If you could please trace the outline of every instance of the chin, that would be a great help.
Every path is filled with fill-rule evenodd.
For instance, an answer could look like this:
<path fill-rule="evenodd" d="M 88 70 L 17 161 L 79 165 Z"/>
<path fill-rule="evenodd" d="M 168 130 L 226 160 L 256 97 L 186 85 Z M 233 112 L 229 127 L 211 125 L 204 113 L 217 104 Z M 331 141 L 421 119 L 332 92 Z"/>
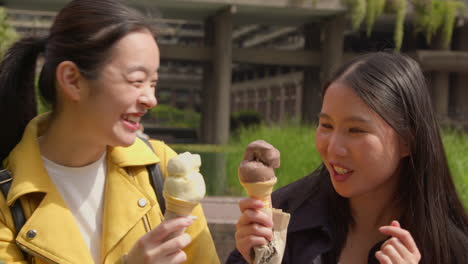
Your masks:
<path fill-rule="evenodd" d="M 136 134 L 134 133 L 133 135 L 129 134 L 121 135 L 115 135 L 115 133 L 113 138 L 114 138 L 112 146 L 115 147 L 128 147 L 134 144 L 134 143 L 136 139 Z"/>
<path fill-rule="evenodd" d="M 133 137 L 127 137 L 120 142 L 122 142 L 122 146 L 124 147 L 128 147 L 134 144 L 134 143 L 136 139 L 136 135 L 131 136 Z"/>
<path fill-rule="evenodd" d="M 352 190 L 349 190 L 345 188 L 342 187 L 344 186 L 337 186 L 335 182 L 334 183 L 332 179 L 333 190 L 334 189 L 337 194 L 344 198 L 348 198 L 348 199 L 352 197 L 353 195 Z"/>

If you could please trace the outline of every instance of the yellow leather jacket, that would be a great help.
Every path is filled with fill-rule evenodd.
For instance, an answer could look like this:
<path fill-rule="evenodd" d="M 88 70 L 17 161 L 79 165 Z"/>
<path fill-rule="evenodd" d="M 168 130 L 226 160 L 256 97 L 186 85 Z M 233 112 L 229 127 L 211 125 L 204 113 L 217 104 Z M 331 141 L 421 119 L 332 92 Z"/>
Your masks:
<path fill-rule="evenodd" d="M 48 115 L 41 115 L 32 120 L 28 125 L 20 142 L 3 162 L 4 167 L 13 173 L 13 182 L 7 197 L 0 196 L 0 262 L 11 263 L 26 263 L 19 247 L 23 248 L 33 256 L 32 263 L 94 263 L 73 216 L 43 166 L 37 139 L 46 124 Z M 119 263 L 125 253 L 129 252 L 135 242 L 147 232 L 160 224 L 163 219 L 154 191 L 150 183 L 145 165 L 161 162 L 162 174 L 166 176 L 166 167 L 168 160 L 177 154 L 161 141 L 150 141 L 155 149 L 156 155 L 143 141 L 137 139 L 131 147 L 109 147 L 107 157 L 107 170 L 102 221 L 101 263 Z M 199 218 L 186 230 L 192 236 L 192 242 L 185 250 L 188 257 L 187 263 L 220 263 L 201 207 L 199 204 L 192 213 Z M 16 201 L 20 199 L 27 221 L 17 235 L 9 206 Z M 27 232 L 34 229 L 36 236 L 28 239 Z M 139 199 L 146 199 L 146 203 L 139 203 Z"/>

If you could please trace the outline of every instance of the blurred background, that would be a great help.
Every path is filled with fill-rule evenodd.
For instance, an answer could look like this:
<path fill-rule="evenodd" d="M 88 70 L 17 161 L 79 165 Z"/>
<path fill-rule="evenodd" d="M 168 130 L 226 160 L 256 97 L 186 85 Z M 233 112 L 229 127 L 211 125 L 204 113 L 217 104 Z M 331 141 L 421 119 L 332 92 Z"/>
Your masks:
<path fill-rule="evenodd" d="M 433 105 L 443 128 L 443 139 L 456 185 L 464 203 L 468 206 L 468 25 L 468 0 L 131 0 L 126 2 L 151 17 L 158 29 L 158 41 L 161 51 L 160 79 L 157 89 L 158 104 L 144 119 L 145 133 L 151 137 L 163 140 L 179 152 L 189 151 L 202 154 L 202 171 L 208 186 L 209 197 L 205 207 L 221 258 L 225 258 L 228 250 L 232 249 L 232 224 L 237 219 L 236 198 L 226 197 L 245 195 L 237 180 L 237 167 L 242 157 L 244 148 L 251 140 L 264 139 L 276 146 L 282 153 L 281 168 L 277 170 L 279 187 L 306 175 L 321 163 L 314 145 L 315 121 L 320 108 L 320 88 L 336 67 L 359 54 L 376 51 L 391 51 L 405 53 L 417 60 L 425 71 L 433 101 Z M 23 36 L 46 35 L 57 11 L 70 1 L 64 0 L 0 0 L 0 49 L 2 53 L 15 40 Z M 40 103 L 39 112 L 48 111 L 48 106 Z"/>

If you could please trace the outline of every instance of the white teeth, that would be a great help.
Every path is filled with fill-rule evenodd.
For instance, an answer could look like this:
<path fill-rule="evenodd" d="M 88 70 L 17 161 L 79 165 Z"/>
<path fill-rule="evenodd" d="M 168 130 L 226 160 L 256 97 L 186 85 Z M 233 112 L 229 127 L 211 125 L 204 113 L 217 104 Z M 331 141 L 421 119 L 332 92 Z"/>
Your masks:
<path fill-rule="evenodd" d="M 339 174 L 345 174 L 349 172 L 348 170 L 340 167 L 334 166 L 333 165 L 334 170 Z"/>
<path fill-rule="evenodd" d="M 139 123 L 140 119 L 141 118 L 136 116 L 130 115 L 123 115 L 123 119 L 125 119 L 125 120 L 137 123 Z"/>
<path fill-rule="evenodd" d="M 135 116 L 128 116 L 127 120 L 128 119 L 130 121 L 137 123 L 140 121 L 140 118 Z"/>

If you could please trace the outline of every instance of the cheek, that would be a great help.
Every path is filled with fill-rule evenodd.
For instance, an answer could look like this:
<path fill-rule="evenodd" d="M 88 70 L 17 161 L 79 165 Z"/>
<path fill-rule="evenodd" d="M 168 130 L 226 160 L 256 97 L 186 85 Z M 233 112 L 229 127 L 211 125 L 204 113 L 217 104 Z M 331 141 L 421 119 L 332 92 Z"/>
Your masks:
<path fill-rule="evenodd" d="M 324 133 L 323 133 L 318 130 L 317 131 L 315 137 L 315 145 L 317 150 L 323 158 L 325 156 L 328 144 L 328 136 Z"/>
<path fill-rule="evenodd" d="M 356 146 L 357 151 L 356 154 L 360 156 L 359 160 L 364 164 L 360 164 L 366 167 L 368 172 L 378 177 L 386 178 L 390 176 L 394 173 L 398 166 L 400 160 L 396 150 L 395 145 L 391 144 L 387 144 L 388 142 L 383 141 L 376 138 L 371 138 L 362 142 Z"/>

